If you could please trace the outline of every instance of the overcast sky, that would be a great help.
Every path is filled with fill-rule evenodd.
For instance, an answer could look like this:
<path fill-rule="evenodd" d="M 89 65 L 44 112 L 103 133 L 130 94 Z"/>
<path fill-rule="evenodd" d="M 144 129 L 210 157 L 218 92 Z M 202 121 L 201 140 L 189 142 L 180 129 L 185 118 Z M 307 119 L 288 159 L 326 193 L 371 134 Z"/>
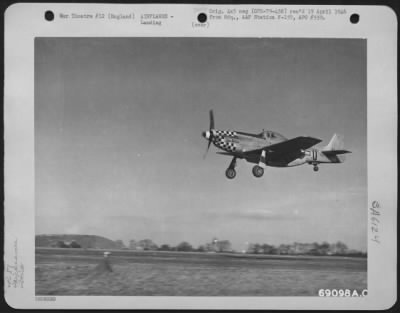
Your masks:
<path fill-rule="evenodd" d="M 160 244 L 176 244 L 185 240 L 196 246 L 210 241 L 214 237 L 231 240 L 235 249 L 243 249 L 246 242 L 271 243 L 342 241 L 352 248 L 366 250 L 367 242 L 366 71 L 366 41 L 350 39 L 256 39 L 176 38 L 40 38 L 35 40 L 35 124 L 36 234 L 67 233 L 92 234 L 125 241 L 149 238 Z M 214 109 L 216 128 L 256 132 L 263 129 L 274 130 L 289 138 L 305 134 L 323 140 L 320 146 L 326 145 L 335 132 L 344 136 L 345 148 L 352 151 L 345 163 L 322 165 L 316 174 L 309 165 L 291 168 L 266 168 L 263 178 L 257 179 L 251 173 L 252 165 L 239 160 L 236 179 L 227 180 L 224 173 L 231 158 L 215 154 L 216 148 L 211 148 L 207 158 L 202 159 L 207 143 L 200 133 L 208 128 L 208 109 Z"/>

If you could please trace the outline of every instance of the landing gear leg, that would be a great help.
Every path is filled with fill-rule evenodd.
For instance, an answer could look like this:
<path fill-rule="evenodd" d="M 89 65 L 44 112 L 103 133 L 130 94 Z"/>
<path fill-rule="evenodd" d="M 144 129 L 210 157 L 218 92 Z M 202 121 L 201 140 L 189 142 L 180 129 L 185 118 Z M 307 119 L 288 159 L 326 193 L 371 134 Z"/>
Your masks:
<path fill-rule="evenodd" d="M 230 179 L 231 179 L 235 178 L 236 174 L 235 168 L 236 166 L 236 157 L 233 157 L 233 158 L 230 164 L 225 173 L 227 178 Z"/>

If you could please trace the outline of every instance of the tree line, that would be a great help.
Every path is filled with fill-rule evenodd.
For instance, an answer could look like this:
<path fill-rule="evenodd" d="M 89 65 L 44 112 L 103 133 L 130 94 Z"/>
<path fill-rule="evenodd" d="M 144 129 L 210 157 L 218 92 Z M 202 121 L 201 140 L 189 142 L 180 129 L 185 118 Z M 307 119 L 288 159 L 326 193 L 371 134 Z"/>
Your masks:
<path fill-rule="evenodd" d="M 128 249 L 135 250 L 142 250 L 149 251 L 147 250 L 170 251 L 197 252 L 233 252 L 232 246 L 229 240 L 219 240 L 215 238 L 209 243 L 203 244 L 196 247 L 192 246 L 189 242 L 183 241 L 176 246 L 167 244 L 163 244 L 159 246 L 149 239 L 140 240 L 138 241 L 132 240 L 130 241 Z"/>
<path fill-rule="evenodd" d="M 276 246 L 268 244 L 250 243 L 247 246 L 246 253 L 255 254 L 285 255 L 315 255 L 320 256 L 327 255 L 350 256 L 357 256 L 364 257 L 368 255 L 364 252 L 352 249 L 349 249 L 347 245 L 340 241 L 339 241 L 335 243 L 331 243 L 325 242 L 319 243 L 315 242 L 311 243 L 303 243 L 295 242 L 291 244 L 283 244 Z"/>
<path fill-rule="evenodd" d="M 163 244 L 158 245 L 150 239 L 145 239 L 137 241 L 131 240 L 127 247 L 122 240 L 115 240 L 116 249 L 150 251 L 168 251 L 191 252 L 221 252 L 230 253 L 239 252 L 249 254 L 280 255 L 314 255 L 319 256 L 330 255 L 366 257 L 367 253 L 352 249 L 349 249 L 347 245 L 339 241 L 335 243 L 322 242 L 304 243 L 295 242 L 291 244 L 281 244 L 277 246 L 265 243 L 247 243 L 245 249 L 241 251 L 234 251 L 229 240 L 219 240 L 215 238 L 210 242 L 195 247 L 187 241 L 183 241 L 176 245 Z M 82 248 L 78 241 L 66 242 L 59 240 L 54 246 L 61 248 Z"/>

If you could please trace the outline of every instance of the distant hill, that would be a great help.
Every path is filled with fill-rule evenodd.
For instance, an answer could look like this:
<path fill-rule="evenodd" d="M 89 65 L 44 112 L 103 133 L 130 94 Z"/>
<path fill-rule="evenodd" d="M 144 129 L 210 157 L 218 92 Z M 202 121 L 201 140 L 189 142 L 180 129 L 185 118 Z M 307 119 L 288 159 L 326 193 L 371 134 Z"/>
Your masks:
<path fill-rule="evenodd" d="M 62 241 L 68 243 L 74 241 L 78 243 L 82 248 L 108 249 L 120 249 L 120 244 L 107 238 L 95 235 L 89 235 L 67 234 L 48 234 L 44 235 L 35 235 L 35 247 L 57 247 L 57 242 Z"/>

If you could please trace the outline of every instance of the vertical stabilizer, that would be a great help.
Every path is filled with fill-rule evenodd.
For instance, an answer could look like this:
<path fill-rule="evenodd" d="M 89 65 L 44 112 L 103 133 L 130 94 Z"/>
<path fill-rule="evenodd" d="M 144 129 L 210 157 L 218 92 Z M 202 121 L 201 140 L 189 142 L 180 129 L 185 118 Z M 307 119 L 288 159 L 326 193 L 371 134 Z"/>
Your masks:
<path fill-rule="evenodd" d="M 343 137 L 336 134 L 334 134 L 327 146 L 326 145 L 323 149 L 323 151 L 343 150 L 344 148 L 344 146 Z"/>

